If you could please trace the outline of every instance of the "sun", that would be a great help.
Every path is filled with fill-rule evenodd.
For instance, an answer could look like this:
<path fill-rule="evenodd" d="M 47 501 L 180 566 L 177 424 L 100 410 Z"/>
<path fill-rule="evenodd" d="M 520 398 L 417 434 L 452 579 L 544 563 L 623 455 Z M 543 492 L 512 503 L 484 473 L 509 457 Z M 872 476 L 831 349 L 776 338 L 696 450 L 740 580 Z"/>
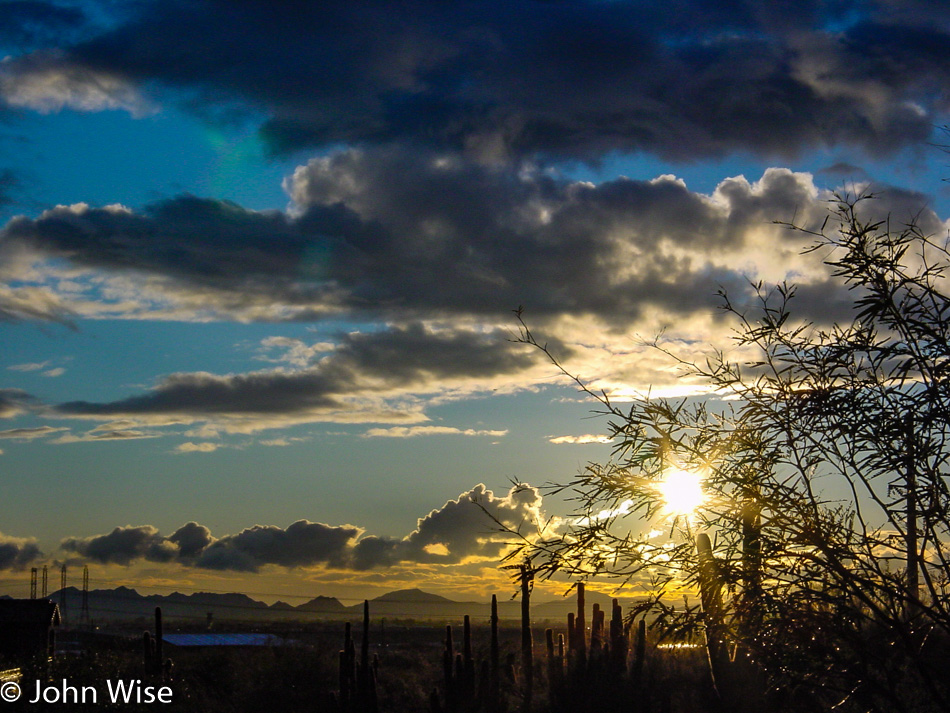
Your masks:
<path fill-rule="evenodd" d="M 663 511 L 674 516 L 682 515 L 689 516 L 705 501 L 705 494 L 702 487 L 700 474 L 678 469 L 670 469 L 666 474 L 663 480 L 658 483 L 657 488 L 664 503 Z"/>

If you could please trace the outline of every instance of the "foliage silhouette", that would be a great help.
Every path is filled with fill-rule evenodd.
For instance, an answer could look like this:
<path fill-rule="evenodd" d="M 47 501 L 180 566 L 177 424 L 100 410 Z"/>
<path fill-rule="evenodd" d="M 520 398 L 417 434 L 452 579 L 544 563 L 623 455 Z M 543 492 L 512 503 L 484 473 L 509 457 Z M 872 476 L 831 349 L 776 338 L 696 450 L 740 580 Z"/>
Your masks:
<path fill-rule="evenodd" d="M 947 243 L 923 234 L 913 222 L 899 228 L 872 217 L 873 195 L 841 196 L 818 232 L 786 224 L 815 238 L 808 251 L 820 256 L 837 285 L 850 291 L 854 310 L 850 321 L 824 326 L 795 317 L 795 286 L 753 284 L 753 307 L 743 308 L 722 292 L 722 308 L 737 322 L 733 341 L 741 362 L 718 350 L 701 363 L 687 363 L 670 354 L 691 377 L 701 377 L 718 398 L 654 398 L 647 394 L 621 405 L 568 372 L 528 328 L 519 309 L 520 341 L 539 348 L 599 404 L 597 412 L 607 415 L 614 449 L 608 463 L 591 463 L 569 483 L 549 486 L 549 494 L 564 493 L 577 508 L 565 535 L 523 539 L 511 558 L 531 557 L 539 578 L 565 573 L 575 579 L 611 576 L 621 584 L 648 580 L 650 595 L 643 605 L 666 635 L 687 636 L 714 622 L 687 596 L 701 584 L 704 568 L 694 546 L 697 533 L 712 537 L 713 565 L 724 594 L 716 626 L 732 659 L 744 658 L 766 677 L 777 708 L 877 711 L 947 710 L 950 703 L 945 677 L 939 673 L 950 641 L 950 563 L 946 550 L 950 523 L 950 496 L 945 479 L 950 451 L 950 298 L 946 292 L 950 254 Z M 706 501 L 690 516 L 664 514 L 658 485 L 672 467 L 702 474 Z M 644 530 L 644 522 L 663 525 L 664 537 Z"/>

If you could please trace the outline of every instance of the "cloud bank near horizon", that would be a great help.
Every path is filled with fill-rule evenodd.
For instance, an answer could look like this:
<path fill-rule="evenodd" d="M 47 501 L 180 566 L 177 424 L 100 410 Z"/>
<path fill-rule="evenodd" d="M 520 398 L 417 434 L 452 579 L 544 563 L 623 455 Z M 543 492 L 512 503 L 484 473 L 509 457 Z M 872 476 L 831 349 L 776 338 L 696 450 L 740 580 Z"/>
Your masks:
<path fill-rule="evenodd" d="M 366 534 L 363 528 L 351 525 L 334 526 L 302 520 L 285 527 L 255 525 L 230 536 L 215 537 L 207 527 L 191 521 L 167 536 L 151 525 L 120 526 L 103 535 L 64 538 L 59 547 L 69 561 L 128 566 L 139 561 L 180 565 L 197 569 L 255 573 L 270 565 L 292 569 L 320 567 L 362 571 L 408 564 L 451 565 L 480 560 L 495 561 L 509 548 L 512 537 L 500 528 L 523 532 L 528 537 L 557 526 L 546 519 L 539 490 L 527 484 L 516 484 L 501 498 L 481 483 L 418 520 L 416 529 L 401 539 Z M 0 539 L 0 569 L 19 569 L 43 557 L 34 540 Z"/>

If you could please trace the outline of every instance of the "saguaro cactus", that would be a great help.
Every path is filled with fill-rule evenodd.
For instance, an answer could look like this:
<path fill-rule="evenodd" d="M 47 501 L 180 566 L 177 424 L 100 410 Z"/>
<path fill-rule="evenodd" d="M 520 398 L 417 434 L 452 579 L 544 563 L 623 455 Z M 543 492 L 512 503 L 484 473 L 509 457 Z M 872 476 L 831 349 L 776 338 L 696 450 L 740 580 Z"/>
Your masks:
<path fill-rule="evenodd" d="M 161 607 L 157 606 L 154 613 L 155 621 L 155 665 L 160 672 L 164 663 L 163 634 L 163 620 Z"/>
<path fill-rule="evenodd" d="M 621 672 L 625 669 L 628 650 L 628 641 L 624 630 L 622 608 L 617 599 L 615 598 L 612 603 L 612 613 L 609 630 L 610 640 L 610 656 L 613 668 L 615 672 Z"/>
<path fill-rule="evenodd" d="M 367 713 L 375 713 L 377 709 L 376 670 L 378 666 L 378 658 L 375 658 L 371 667 L 369 655 L 369 632 L 370 628 L 369 601 L 364 599 L 363 622 L 360 662 L 357 677 L 357 682 L 359 693 L 360 708 Z"/>
<path fill-rule="evenodd" d="M 370 620 L 369 613 L 369 604 L 368 600 L 364 600 L 363 615 L 363 625 L 361 641 L 361 650 L 359 672 L 361 679 L 365 679 L 369 672 L 369 624 Z"/>
<path fill-rule="evenodd" d="M 642 682 L 642 673 L 644 665 L 646 650 L 646 623 L 645 618 L 641 618 L 638 623 L 636 637 L 634 645 L 634 653 L 631 671 L 631 676 L 635 686 L 640 686 Z"/>
<path fill-rule="evenodd" d="M 533 571 L 528 561 L 520 566 L 521 584 L 522 646 L 523 696 L 523 711 L 530 711 L 533 694 L 533 644 L 530 617 L 530 596 L 533 579 Z"/>
<path fill-rule="evenodd" d="M 706 643 L 711 675 L 717 692 L 728 708 L 739 713 L 756 713 L 763 708 L 765 699 L 765 682 L 760 669 L 749 657 L 745 645 L 737 645 L 735 660 L 731 658 L 727 649 L 726 634 L 722 597 L 723 584 L 719 569 L 719 564 L 712 552 L 711 544 L 707 535 L 700 534 L 696 541 L 699 563 L 699 576 L 702 604 L 705 623 Z M 758 513 L 748 509 L 749 516 L 744 519 L 744 538 L 743 561 L 744 567 L 758 566 Z M 752 596 L 759 573 L 747 570 L 745 574 L 747 588 L 742 597 Z M 744 616 L 739 632 L 746 636 L 750 635 L 750 626 L 758 626 Z M 759 602 L 752 602 L 754 612 L 759 613 Z"/>
<path fill-rule="evenodd" d="M 445 703 L 448 710 L 454 710 L 455 704 L 458 698 L 455 673 L 455 659 L 452 629 L 451 625 L 446 625 L 446 633 L 443 654 L 443 682 Z"/>
<path fill-rule="evenodd" d="M 577 612 L 575 618 L 575 648 L 579 661 L 585 661 L 587 649 L 586 636 L 585 593 L 585 583 L 579 582 L 576 587 L 577 593 Z"/>
<path fill-rule="evenodd" d="M 351 624 L 346 621 L 344 632 L 344 647 L 339 653 L 339 670 L 340 704 L 343 711 L 349 711 L 356 695 L 355 672 L 355 646 L 353 641 Z"/>
<path fill-rule="evenodd" d="M 471 620 L 469 615 L 464 615 L 463 622 L 463 646 L 462 659 L 463 667 L 461 686 L 463 693 L 467 698 L 471 698 L 475 692 L 475 664 L 472 651 L 472 643 Z"/>
<path fill-rule="evenodd" d="M 500 651 L 498 635 L 498 630 L 499 620 L 497 599 L 497 595 L 492 595 L 490 625 L 491 631 L 490 654 L 489 687 L 489 707 L 491 711 L 497 711 L 499 707 L 500 677 Z"/>
<path fill-rule="evenodd" d="M 762 613 L 761 556 L 761 525 L 760 506 L 750 498 L 743 505 L 741 514 L 742 534 L 742 565 L 743 591 L 741 601 L 741 609 L 742 639 L 753 637 L 761 624 Z"/>
<path fill-rule="evenodd" d="M 705 630 L 706 648 L 714 684 L 720 688 L 726 675 L 726 669 L 729 659 L 724 640 L 724 632 L 722 594 L 722 585 L 718 564 L 712 552 L 711 542 L 706 534 L 699 534 L 696 541 L 699 564 L 699 581 L 701 592 L 701 600 Z"/>

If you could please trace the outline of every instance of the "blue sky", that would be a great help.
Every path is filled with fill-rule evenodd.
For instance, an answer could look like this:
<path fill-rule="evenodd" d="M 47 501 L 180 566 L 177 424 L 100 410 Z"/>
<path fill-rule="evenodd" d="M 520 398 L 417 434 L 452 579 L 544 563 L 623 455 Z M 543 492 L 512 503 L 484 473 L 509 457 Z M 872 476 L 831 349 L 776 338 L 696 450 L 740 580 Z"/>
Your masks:
<path fill-rule="evenodd" d="M 518 306 L 573 371 L 608 392 L 703 393 L 643 341 L 661 333 L 663 345 L 688 359 L 728 342 L 728 325 L 717 317 L 715 290 L 723 285 L 741 304 L 751 279 L 798 281 L 802 316 L 821 322 L 846 314 L 847 301 L 818 262 L 800 254 L 807 241 L 772 221 L 820 226 L 834 190 L 877 190 L 876 211 L 941 234 L 950 215 L 946 155 L 937 148 L 947 117 L 950 14 L 938 4 L 898 2 L 743 3 L 677 2 L 662 11 L 637 2 L 282 3 L 6 1 L 0 37 L 0 367 L 1 567 L 10 592 L 23 594 L 30 565 L 88 564 L 101 585 L 236 589 L 360 597 L 406 584 L 457 595 L 484 594 L 505 585 L 493 566 L 504 547 L 466 507 L 473 496 L 511 524 L 568 512 L 568 505 L 535 492 L 509 492 L 511 477 L 534 485 L 568 478 L 587 462 L 608 457 L 604 424 L 538 354 L 511 342 Z"/>

